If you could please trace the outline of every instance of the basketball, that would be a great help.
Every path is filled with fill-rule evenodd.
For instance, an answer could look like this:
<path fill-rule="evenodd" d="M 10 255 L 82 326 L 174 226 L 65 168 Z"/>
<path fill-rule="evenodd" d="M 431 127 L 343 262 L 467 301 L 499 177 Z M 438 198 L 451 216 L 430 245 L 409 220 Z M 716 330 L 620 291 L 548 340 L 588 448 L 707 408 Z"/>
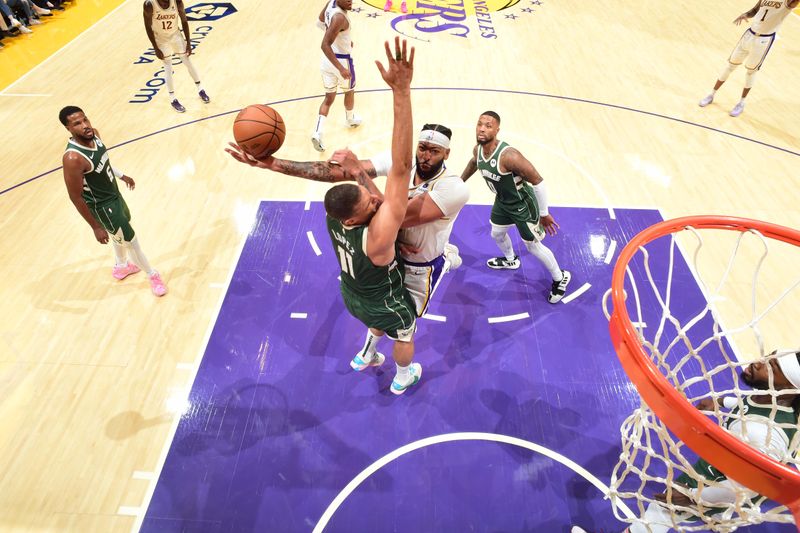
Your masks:
<path fill-rule="evenodd" d="M 256 104 L 248 106 L 240 111 L 234 120 L 233 132 L 236 142 L 247 153 L 258 159 L 266 158 L 278 150 L 284 142 L 286 130 L 283 120 L 279 113 L 269 106 Z"/>

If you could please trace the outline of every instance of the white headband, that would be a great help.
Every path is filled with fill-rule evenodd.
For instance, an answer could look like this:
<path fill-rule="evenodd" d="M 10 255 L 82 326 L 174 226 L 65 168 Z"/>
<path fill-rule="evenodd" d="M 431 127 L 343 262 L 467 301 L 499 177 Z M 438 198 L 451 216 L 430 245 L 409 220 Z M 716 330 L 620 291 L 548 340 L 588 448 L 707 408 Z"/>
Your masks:
<path fill-rule="evenodd" d="M 785 352 L 789 352 L 784 355 L 777 357 L 777 362 L 788 381 L 796 388 L 800 390 L 800 362 L 798 362 L 796 351 L 792 349 L 780 349 L 777 353 Z"/>
<path fill-rule="evenodd" d="M 429 129 L 421 131 L 418 140 L 420 142 L 424 142 L 433 144 L 438 145 L 446 149 L 449 149 L 450 139 L 445 135 L 438 131 Z"/>

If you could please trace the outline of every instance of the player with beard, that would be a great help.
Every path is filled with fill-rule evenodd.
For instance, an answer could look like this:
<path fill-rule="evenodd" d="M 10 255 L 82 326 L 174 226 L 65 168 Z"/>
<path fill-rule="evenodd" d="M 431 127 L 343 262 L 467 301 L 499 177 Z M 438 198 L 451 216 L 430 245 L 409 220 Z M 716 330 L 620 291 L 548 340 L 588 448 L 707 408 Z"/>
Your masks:
<path fill-rule="evenodd" d="M 405 262 L 405 286 L 415 302 L 417 316 L 423 316 L 429 307 L 430 300 L 445 273 L 459 267 L 462 263 L 457 246 L 447 243 L 458 214 L 469 199 L 469 188 L 458 176 L 448 170 L 445 163 L 450 153 L 451 129 L 438 124 L 425 124 L 418 137 L 415 162 L 410 172 L 408 190 L 409 200 L 405 218 L 398 237 L 401 254 Z M 269 157 L 260 161 L 242 151 L 238 145 L 231 143 L 231 148 L 226 149 L 237 161 L 276 172 L 315 181 L 335 183 L 352 179 L 344 173 L 339 162 L 346 157 L 356 157 L 350 150 L 340 150 L 327 162 L 298 162 Z M 364 178 L 386 176 L 391 165 L 391 155 L 387 152 L 360 162 Z M 374 350 L 375 339 L 368 337 L 362 353 L 368 354 Z"/>
<path fill-rule="evenodd" d="M 765 393 L 752 395 L 745 393 L 741 398 L 741 413 L 739 401 L 734 397 L 721 397 L 717 399 L 718 406 L 729 410 L 724 425 L 727 431 L 746 443 L 777 461 L 785 463 L 793 456 L 790 447 L 797 431 L 800 408 L 800 394 L 795 393 L 800 387 L 800 353 L 793 350 L 780 350 L 770 354 L 766 361 L 752 363 L 741 371 L 741 380 L 752 389 Z M 685 473 L 676 478 L 675 483 L 680 486 L 680 491 L 672 489 L 670 498 L 667 492 L 654 495 L 655 499 L 678 506 L 691 507 L 699 497 L 707 508 L 717 504 L 726 506 L 735 503 L 743 490 L 752 498 L 758 495 L 732 480 L 701 457 L 692 465 L 696 474 L 714 482 L 714 486 L 704 486 L 700 495 L 697 480 Z M 665 533 L 671 529 L 672 520 L 669 509 L 656 503 L 650 503 L 646 509 L 644 521 L 635 523 L 624 531 L 628 533 Z M 695 405 L 699 410 L 713 412 L 715 408 L 713 399 L 705 398 Z M 571 533 L 586 533 L 582 528 L 573 525 Z M 721 512 L 726 508 L 720 507 L 716 512 Z"/>
<path fill-rule="evenodd" d="M 494 269 L 517 269 L 521 266 L 519 258 L 515 253 L 507 231 L 515 225 L 526 247 L 548 270 L 553 280 L 547 301 L 554 304 L 561 300 L 571 279 L 570 271 L 561 269 L 552 251 L 541 243 L 547 233 L 554 237 L 559 226 L 548 212 L 546 190 L 541 176 L 531 163 L 517 150 L 496 138 L 500 128 L 500 117 L 495 111 L 487 111 L 480 115 L 476 129 L 477 144 L 469 161 L 461 176 L 462 181 L 467 181 L 478 169 L 495 197 L 490 219 L 492 237 L 504 255 L 487 261 L 487 266 Z"/>

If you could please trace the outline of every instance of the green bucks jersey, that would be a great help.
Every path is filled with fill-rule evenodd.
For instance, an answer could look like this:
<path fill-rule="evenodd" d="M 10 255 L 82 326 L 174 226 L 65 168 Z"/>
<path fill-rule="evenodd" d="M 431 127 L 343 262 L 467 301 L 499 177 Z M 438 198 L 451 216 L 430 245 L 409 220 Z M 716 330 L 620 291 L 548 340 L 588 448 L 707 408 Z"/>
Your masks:
<path fill-rule="evenodd" d="M 366 249 L 368 226 L 348 227 L 328 215 L 327 220 L 327 227 L 338 259 L 341 267 L 341 282 L 343 293 L 348 293 L 354 296 L 371 299 L 375 301 L 401 294 L 404 290 L 404 268 L 401 257 L 396 253 L 396 259 L 386 266 L 375 266 L 367 256 Z"/>
<path fill-rule="evenodd" d="M 100 139 L 95 136 L 94 141 L 95 148 L 91 148 L 81 145 L 72 139 L 68 141 L 66 152 L 75 152 L 79 154 L 89 162 L 92 169 L 84 173 L 82 196 L 88 205 L 96 205 L 115 200 L 121 196 L 109 159 L 107 149 Z"/>
<path fill-rule="evenodd" d="M 510 147 L 506 142 L 500 141 L 495 150 L 488 158 L 484 158 L 482 147 L 478 145 L 478 153 L 476 159 L 478 169 L 492 192 L 496 194 L 496 200 L 502 203 L 509 204 L 524 201 L 526 196 L 533 196 L 532 188 L 522 177 L 509 172 L 500 172 L 500 159 L 503 152 Z"/>
<path fill-rule="evenodd" d="M 787 446 L 791 443 L 797 431 L 798 421 L 798 413 L 794 411 L 792 407 L 784 406 L 777 406 L 774 411 L 772 405 L 768 404 L 761 404 L 753 402 L 750 397 L 745 397 L 743 401 L 744 413 L 740 415 L 738 406 L 731 411 L 731 417 L 725 422 L 725 427 L 730 429 L 731 425 L 743 418 L 746 424 L 753 417 L 761 417 L 772 420 L 775 425 L 775 429 L 783 432 L 786 437 L 785 441 Z"/>

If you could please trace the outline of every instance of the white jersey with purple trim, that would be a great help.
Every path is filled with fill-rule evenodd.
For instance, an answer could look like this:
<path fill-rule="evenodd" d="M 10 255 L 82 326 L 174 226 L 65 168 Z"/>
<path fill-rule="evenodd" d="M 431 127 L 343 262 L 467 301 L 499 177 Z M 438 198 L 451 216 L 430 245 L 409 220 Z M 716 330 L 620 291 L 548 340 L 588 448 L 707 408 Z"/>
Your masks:
<path fill-rule="evenodd" d="M 337 0 L 330 0 L 324 14 L 324 24 L 326 29 L 330 27 L 333 17 L 337 14 L 344 16 L 347 21 L 347 28 L 339 32 L 332 44 L 332 49 L 335 54 L 351 54 L 352 50 L 352 41 L 350 33 L 351 26 L 346 11 L 342 10 L 337 4 Z"/>
<path fill-rule="evenodd" d="M 788 4 L 790 0 L 761 0 L 759 8 L 756 14 L 751 20 L 751 24 L 750 28 L 752 32 L 762 35 L 768 35 L 774 33 L 785 19 L 792 11 Z"/>
<path fill-rule="evenodd" d="M 455 221 L 460 211 L 469 200 L 469 188 L 457 175 L 449 173 L 444 165 L 436 176 L 417 185 L 415 183 L 416 167 L 412 168 L 409 186 L 409 200 L 427 193 L 443 213 L 442 218 L 417 226 L 401 229 L 397 239 L 421 250 L 417 253 L 408 255 L 403 258 L 415 263 L 428 263 L 443 254 L 445 245 L 448 241 Z"/>
<path fill-rule="evenodd" d="M 169 4 L 167 8 L 162 8 L 157 0 L 149 0 L 153 10 L 151 25 L 155 38 L 160 41 L 166 42 L 180 32 L 180 20 L 177 7 L 175 0 L 169 0 Z"/>

